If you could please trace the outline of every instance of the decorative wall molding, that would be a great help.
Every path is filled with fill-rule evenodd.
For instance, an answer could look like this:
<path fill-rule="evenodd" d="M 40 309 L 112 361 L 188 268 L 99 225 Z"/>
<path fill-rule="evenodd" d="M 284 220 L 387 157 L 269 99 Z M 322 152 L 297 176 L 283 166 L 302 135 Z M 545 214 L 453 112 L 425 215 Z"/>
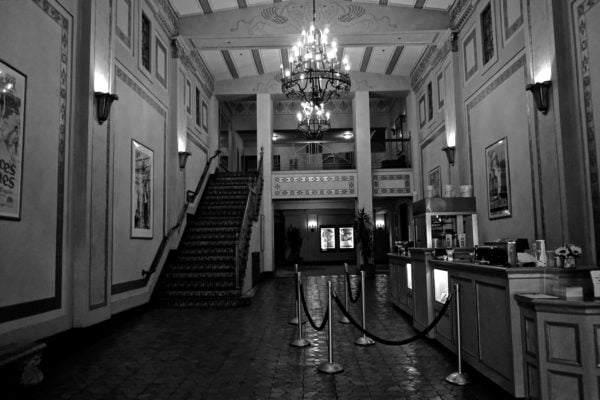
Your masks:
<path fill-rule="evenodd" d="M 341 172 L 329 171 L 321 173 L 317 172 L 307 173 L 304 171 L 296 173 L 273 173 L 272 180 L 273 199 L 277 199 L 338 198 L 357 197 L 356 185 L 357 179 L 357 174 L 350 172 Z"/>
<path fill-rule="evenodd" d="M 57 173 L 57 194 L 56 205 L 57 209 L 55 255 L 54 264 L 55 269 L 54 284 L 54 296 L 48 298 L 0 307 L 0 323 L 43 313 L 61 308 L 62 302 L 63 245 L 65 208 L 65 169 L 67 134 L 67 115 L 70 109 L 70 103 L 69 99 L 70 89 L 69 84 L 71 76 L 71 69 L 73 64 L 71 51 L 72 43 L 72 20 L 65 11 L 64 15 L 50 0 L 32 0 L 43 12 L 60 27 L 60 70 L 56 71 L 59 83 L 59 101 L 56 105 L 56 110 L 59 116 L 58 126 Z M 49 267 L 53 262 L 48 260 Z"/>
<path fill-rule="evenodd" d="M 159 23 L 162 29 L 166 32 L 168 37 L 176 36 L 178 33 L 178 16 L 176 12 L 173 8 L 168 0 L 152 0 L 153 4 L 152 10 L 156 19 Z"/>
<path fill-rule="evenodd" d="M 143 99 L 153 108 L 164 118 L 166 118 L 167 110 L 157 101 L 137 82 L 127 73 L 125 69 L 120 66 L 121 65 L 115 63 L 115 81 L 117 77 L 118 78 L 135 92 Z"/>
<path fill-rule="evenodd" d="M 400 169 L 396 170 L 373 171 L 373 195 L 377 197 L 413 197 L 413 175 L 412 170 L 405 170 Z"/>
<path fill-rule="evenodd" d="M 296 115 L 301 108 L 301 101 L 297 100 L 278 100 L 273 102 L 273 115 Z M 241 116 L 251 116 L 256 115 L 256 101 L 251 100 L 247 101 L 225 102 L 231 111 L 232 115 Z M 335 100 L 330 100 L 325 107 L 326 111 L 337 114 L 352 114 L 352 99 L 337 99 Z M 387 113 L 391 112 L 396 99 L 369 99 L 370 113 Z"/>
<path fill-rule="evenodd" d="M 593 100 L 594 96 L 590 64 L 590 53 L 589 46 L 591 45 L 588 35 L 588 23 L 595 24 L 595 20 L 588 21 L 586 14 L 594 7 L 600 5 L 600 0 L 587 0 L 585 1 L 580 1 L 576 8 L 574 17 L 577 28 L 575 34 L 579 56 L 576 61 L 580 76 L 580 81 L 583 103 L 583 108 L 585 116 L 582 120 L 584 139 L 587 143 L 587 147 L 588 153 L 586 163 L 589 171 L 590 189 L 592 204 L 593 223 L 596 240 L 600 234 L 600 175 L 598 169 L 598 155 L 596 152 L 596 132 Z M 596 260 L 600 260 L 600 246 L 596 245 Z"/>
<path fill-rule="evenodd" d="M 190 74 L 193 74 L 200 83 L 208 97 L 211 98 L 215 90 L 215 82 L 206 65 L 198 53 L 194 50 L 190 51 L 185 44 L 183 38 L 179 36 L 171 38 L 171 47 L 172 57 L 180 59 L 183 64 Z"/>
<path fill-rule="evenodd" d="M 281 34 L 282 28 L 289 32 L 297 32 L 312 23 L 312 8 L 306 6 L 306 2 L 292 1 L 277 3 L 265 8 L 256 16 L 246 19 L 241 19 L 234 23 L 229 30 L 241 35 L 258 36 Z M 367 34 L 373 32 L 390 31 L 396 31 L 401 28 L 387 15 L 377 15 L 364 6 L 354 3 L 349 4 L 345 1 L 331 0 L 322 4 L 315 9 L 317 25 L 326 20 L 330 29 L 336 32 L 344 32 L 353 27 L 360 27 L 361 31 Z"/>
<path fill-rule="evenodd" d="M 450 19 L 450 30 L 459 32 L 463 27 L 465 23 L 473 13 L 479 2 L 479 0 L 457 0 L 452 6 L 449 11 Z"/>
<path fill-rule="evenodd" d="M 457 51 L 456 34 L 451 32 L 440 47 L 433 45 L 428 47 L 423 56 L 410 74 L 411 80 L 411 85 L 414 91 L 418 92 L 421 88 L 423 84 L 427 79 L 429 73 L 437 68 L 439 64 L 445 60 L 449 53 Z"/>

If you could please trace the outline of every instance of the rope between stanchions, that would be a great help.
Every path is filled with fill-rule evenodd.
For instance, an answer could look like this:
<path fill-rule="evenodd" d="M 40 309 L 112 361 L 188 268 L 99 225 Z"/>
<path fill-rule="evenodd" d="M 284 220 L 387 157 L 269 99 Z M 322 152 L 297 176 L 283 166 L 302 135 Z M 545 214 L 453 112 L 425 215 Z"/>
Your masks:
<path fill-rule="evenodd" d="M 310 324 L 316 331 L 320 331 L 323 330 L 328 320 L 329 316 L 329 310 L 327 309 L 323 318 L 323 320 L 320 326 L 317 326 L 310 314 L 307 306 L 304 294 L 303 285 L 304 284 L 300 283 L 300 294 L 301 300 L 305 314 Z"/>
<path fill-rule="evenodd" d="M 349 319 L 351 323 L 363 333 L 372 339 L 380 343 L 388 345 L 404 345 L 415 341 L 425 337 L 430 330 L 438 323 L 451 303 L 453 293 L 450 294 L 435 319 L 423 330 L 417 333 L 418 334 L 409 338 L 397 341 L 394 341 L 383 339 L 373 334 L 366 330 L 358 323 L 356 321 L 345 308 L 335 291 L 332 291 L 332 295 L 343 314 Z"/>
<path fill-rule="evenodd" d="M 359 280 L 358 285 L 356 298 L 353 297 L 352 293 L 352 289 L 350 280 L 349 273 L 346 272 L 345 274 L 347 282 L 347 286 L 349 294 L 350 299 L 352 303 L 356 303 L 360 297 L 362 290 L 362 282 L 363 281 Z"/>

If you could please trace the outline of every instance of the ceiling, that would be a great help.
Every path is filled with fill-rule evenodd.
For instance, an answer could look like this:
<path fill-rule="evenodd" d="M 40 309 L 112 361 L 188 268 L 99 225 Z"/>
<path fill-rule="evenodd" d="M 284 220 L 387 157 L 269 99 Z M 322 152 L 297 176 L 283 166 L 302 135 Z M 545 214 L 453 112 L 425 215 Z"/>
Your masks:
<path fill-rule="evenodd" d="M 278 73 L 281 64 L 287 64 L 287 51 L 297 39 L 301 31 L 309 27 L 313 16 L 313 0 L 170 0 L 180 17 L 179 32 L 200 55 L 216 81 L 229 80 Z M 315 17 L 317 27 L 329 26 L 332 37 L 337 39 L 341 52 L 349 59 L 352 72 L 400 76 L 408 76 L 429 45 L 435 42 L 441 32 L 446 31 L 449 23 L 448 10 L 454 0 L 370 0 L 364 1 L 336 0 L 315 0 Z"/>

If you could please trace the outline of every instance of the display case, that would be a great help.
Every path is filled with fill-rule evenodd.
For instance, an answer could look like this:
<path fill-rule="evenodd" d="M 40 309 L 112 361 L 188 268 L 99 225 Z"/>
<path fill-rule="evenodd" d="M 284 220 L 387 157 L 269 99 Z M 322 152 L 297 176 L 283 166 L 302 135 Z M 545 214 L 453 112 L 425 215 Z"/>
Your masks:
<path fill-rule="evenodd" d="M 451 248 L 472 247 L 478 244 L 478 233 L 475 197 L 454 197 L 450 198 L 434 197 L 418 201 L 413 204 L 413 224 L 415 247 L 430 248 Z"/>

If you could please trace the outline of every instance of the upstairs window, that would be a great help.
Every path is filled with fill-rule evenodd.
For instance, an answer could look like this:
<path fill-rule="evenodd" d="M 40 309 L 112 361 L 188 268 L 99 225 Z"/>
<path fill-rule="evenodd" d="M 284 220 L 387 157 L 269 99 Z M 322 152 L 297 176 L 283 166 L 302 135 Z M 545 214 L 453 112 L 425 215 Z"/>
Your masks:
<path fill-rule="evenodd" d="M 151 26 L 149 18 L 147 17 L 145 13 L 142 13 L 141 30 L 141 61 L 143 66 L 147 71 L 151 71 Z"/>

